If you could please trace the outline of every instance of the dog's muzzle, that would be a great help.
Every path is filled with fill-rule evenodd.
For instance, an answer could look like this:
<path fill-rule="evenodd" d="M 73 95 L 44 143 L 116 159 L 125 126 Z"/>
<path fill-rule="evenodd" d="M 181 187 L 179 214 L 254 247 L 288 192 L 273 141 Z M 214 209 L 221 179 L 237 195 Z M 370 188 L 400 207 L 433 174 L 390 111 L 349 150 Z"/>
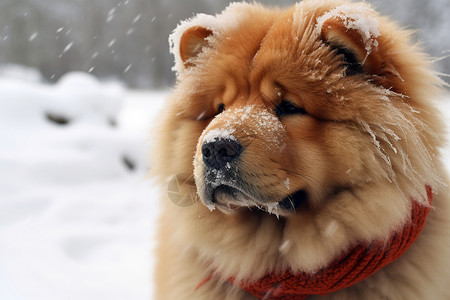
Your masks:
<path fill-rule="evenodd" d="M 239 142 L 237 138 L 226 131 L 210 131 L 214 133 L 206 136 L 200 148 L 200 152 L 195 161 L 195 173 L 197 189 L 198 193 L 203 204 L 211 210 L 217 208 L 226 213 L 244 207 L 256 207 L 264 211 L 277 214 L 289 214 L 294 212 L 306 203 L 308 195 L 305 189 L 298 190 L 283 198 L 264 193 L 261 189 L 251 183 L 254 180 L 248 176 L 242 168 L 245 151 L 244 146 Z"/>

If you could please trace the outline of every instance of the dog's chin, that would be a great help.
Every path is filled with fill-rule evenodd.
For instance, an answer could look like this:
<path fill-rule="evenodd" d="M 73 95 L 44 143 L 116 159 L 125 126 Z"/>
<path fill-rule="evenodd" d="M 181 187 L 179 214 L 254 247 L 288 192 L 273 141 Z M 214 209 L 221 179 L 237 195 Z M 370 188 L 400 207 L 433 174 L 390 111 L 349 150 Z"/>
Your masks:
<path fill-rule="evenodd" d="M 245 211 L 256 212 L 261 212 L 261 211 L 278 216 L 282 216 L 287 217 L 294 214 L 305 206 L 307 202 L 307 192 L 304 190 L 299 190 L 279 201 L 270 202 L 266 202 L 256 199 L 239 189 L 226 185 L 220 185 L 214 189 L 210 202 L 212 202 L 215 208 L 216 208 L 225 214 L 234 214 Z"/>

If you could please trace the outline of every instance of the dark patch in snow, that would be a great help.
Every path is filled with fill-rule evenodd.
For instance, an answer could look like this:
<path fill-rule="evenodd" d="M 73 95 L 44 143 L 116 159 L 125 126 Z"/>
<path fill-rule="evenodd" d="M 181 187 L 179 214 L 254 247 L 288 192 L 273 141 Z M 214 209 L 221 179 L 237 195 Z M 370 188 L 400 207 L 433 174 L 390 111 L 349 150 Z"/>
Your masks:
<path fill-rule="evenodd" d="M 132 171 L 136 169 L 136 166 L 135 162 L 128 157 L 127 156 L 123 156 L 122 159 L 123 162 L 128 169 Z"/>
<path fill-rule="evenodd" d="M 117 127 L 117 121 L 115 119 L 111 118 L 108 119 L 108 124 L 112 127 Z"/>
<path fill-rule="evenodd" d="M 62 125 L 67 125 L 71 122 L 70 121 L 67 117 L 59 115 L 52 113 L 47 112 L 46 115 L 46 119 L 51 122 L 55 124 Z"/>

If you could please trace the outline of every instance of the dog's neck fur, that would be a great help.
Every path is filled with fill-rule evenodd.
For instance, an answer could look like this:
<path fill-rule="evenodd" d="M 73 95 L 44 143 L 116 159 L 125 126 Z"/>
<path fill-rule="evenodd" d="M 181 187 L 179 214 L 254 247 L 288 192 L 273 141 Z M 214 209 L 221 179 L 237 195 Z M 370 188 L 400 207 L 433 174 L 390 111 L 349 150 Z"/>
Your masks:
<path fill-rule="evenodd" d="M 430 210 L 430 206 L 420 204 L 413 200 L 411 211 L 411 216 L 409 222 L 405 224 L 402 230 L 393 232 L 391 236 L 387 241 L 363 242 L 350 249 L 348 252 L 334 261 L 327 267 L 313 274 L 309 273 L 292 273 L 289 271 L 279 274 L 269 274 L 254 282 L 237 282 L 231 277 L 229 281 L 255 296 L 261 299 L 282 300 L 296 299 L 298 300 L 305 299 L 310 295 L 324 295 L 345 288 L 349 287 L 365 279 L 382 268 L 393 262 L 405 253 L 416 240 L 420 234 L 425 224 L 426 218 Z M 431 188 L 427 187 L 428 200 L 430 205 L 432 201 L 432 193 Z"/>

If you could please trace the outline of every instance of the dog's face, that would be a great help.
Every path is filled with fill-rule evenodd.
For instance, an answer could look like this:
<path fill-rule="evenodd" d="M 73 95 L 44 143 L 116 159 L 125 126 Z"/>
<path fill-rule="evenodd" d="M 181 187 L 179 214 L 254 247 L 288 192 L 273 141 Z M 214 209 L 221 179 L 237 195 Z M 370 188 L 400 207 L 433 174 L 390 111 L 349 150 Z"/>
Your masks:
<path fill-rule="evenodd" d="M 295 230 L 307 230 L 305 223 L 313 218 L 316 223 L 332 214 L 330 206 L 343 208 L 331 218 L 344 227 L 376 226 L 382 217 L 390 229 L 403 222 L 410 197 L 420 200 L 426 199 L 425 185 L 437 186 L 439 179 L 434 170 L 439 138 L 431 130 L 439 126 L 431 116 L 433 112 L 427 103 L 432 77 L 419 55 L 407 46 L 408 36 L 364 4 L 344 4 L 340 1 L 304 1 L 286 11 L 276 11 L 249 4 L 234 4 L 217 17 L 199 17 L 181 24 L 172 37 L 178 81 L 173 100 L 168 108 L 162 145 L 160 172 L 168 176 L 179 173 L 194 174 L 197 195 L 203 207 L 215 211 L 201 216 L 223 220 L 232 215 L 275 215 L 305 226 Z M 346 193 L 358 195 L 357 190 L 367 187 L 394 186 L 397 193 L 382 200 L 380 211 L 375 211 L 372 220 L 364 220 L 364 204 L 350 202 L 340 195 Z M 336 242 L 345 245 L 361 237 L 352 230 Z M 362 229 L 364 238 L 371 239 L 369 229 Z M 335 229 L 325 220 L 324 231 Z M 341 251 L 343 245 L 329 251 Z"/>

